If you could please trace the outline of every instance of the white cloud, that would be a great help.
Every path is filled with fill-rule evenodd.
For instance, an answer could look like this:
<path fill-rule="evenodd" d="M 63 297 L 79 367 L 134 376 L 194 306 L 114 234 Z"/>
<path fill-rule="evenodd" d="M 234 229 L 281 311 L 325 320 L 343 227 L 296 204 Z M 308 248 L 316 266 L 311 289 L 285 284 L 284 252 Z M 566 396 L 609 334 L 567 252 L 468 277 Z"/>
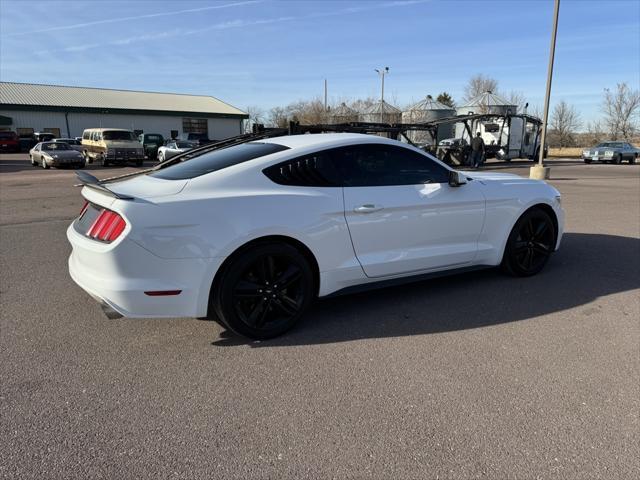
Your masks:
<path fill-rule="evenodd" d="M 246 1 L 227 4 L 202 7 L 189 9 L 179 10 L 134 16 L 106 19 L 74 24 L 51 27 L 43 29 L 23 32 L 18 32 L 6 35 L 3 37 L 10 37 L 64 30 L 83 28 L 98 25 L 145 19 L 166 16 L 172 16 L 189 13 L 195 13 L 203 11 L 218 9 L 228 8 L 260 3 L 264 0 L 248 0 Z"/>

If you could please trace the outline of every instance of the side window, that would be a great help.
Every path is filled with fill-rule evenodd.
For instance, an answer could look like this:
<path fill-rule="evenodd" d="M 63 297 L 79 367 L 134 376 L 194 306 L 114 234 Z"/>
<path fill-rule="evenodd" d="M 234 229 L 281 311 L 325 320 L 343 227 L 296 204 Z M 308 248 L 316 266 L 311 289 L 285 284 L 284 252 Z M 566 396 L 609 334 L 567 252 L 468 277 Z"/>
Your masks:
<path fill-rule="evenodd" d="M 90 136 L 90 131 L 86 130 L 83 133 L 83 137 L 82 135 L 83 140 L 89 140 Z"/>
<path fill-rule="evenodd" d="M 342 183 L 336 170 L 334 164 L 334 155 L 337 149 L 330 149 L 317 152 L 303 156 L 266 168 L 263 173 L 274 182 L 279 184 L 297 186 L 330 187 L 339 187 Z"/>
<path fill-rule="evenodd" d="M 335 162 L 337 168 L 345 186 L 351 186 L 355 187 L 370 186 L 414 185 L 429 183 L 448 183 L 448 170 L 426 156 L 406 148 L 388 145 L 368 144 L 341 148 Z"/>

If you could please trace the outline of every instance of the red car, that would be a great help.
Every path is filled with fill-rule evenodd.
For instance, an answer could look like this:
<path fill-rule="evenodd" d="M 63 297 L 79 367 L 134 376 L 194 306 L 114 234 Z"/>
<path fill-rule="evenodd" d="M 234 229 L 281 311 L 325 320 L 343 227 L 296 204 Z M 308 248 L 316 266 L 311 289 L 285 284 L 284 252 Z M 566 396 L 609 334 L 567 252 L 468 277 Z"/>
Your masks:
<path fill-rule="evenodd" d="M 20 152 L 20 148 L 19 139 L 18 135 L 14 132 L 10 131 L 0 131 L 0 152 Z"/>

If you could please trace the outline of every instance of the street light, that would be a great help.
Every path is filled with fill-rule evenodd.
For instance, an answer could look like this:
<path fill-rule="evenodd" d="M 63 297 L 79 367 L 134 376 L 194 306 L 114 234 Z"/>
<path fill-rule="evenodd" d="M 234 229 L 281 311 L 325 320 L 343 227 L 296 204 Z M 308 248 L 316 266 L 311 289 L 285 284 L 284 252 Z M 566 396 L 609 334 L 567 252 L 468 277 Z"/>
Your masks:
<path fill-rule="evenodd" d="M 380 122 L 383 123 L 384 107 L 384 83 L 385 75 L 389 73 L 389 67 L 384 67 L 384 69 L 379 69 L 381 70 L 375 69 L 375 70 L 381 77 L 381 105 L 380 118 Z"/>
<path fill-rule="evenodd" d="M 543 122 L 541 136 L 541 141 L 539 149 L 539 155 L 538 164 L 530 168 L 530 178 L 543 179 L 549 178 L 550 171 L 550 167 L 545 167 L 543 162 L 547 128 L 550 96 L 554 61 L 558 21 L 560 0 L 555 0 L 554 9 L 553 28 L 552 28 L 548 70 L 543 118 Z"/>

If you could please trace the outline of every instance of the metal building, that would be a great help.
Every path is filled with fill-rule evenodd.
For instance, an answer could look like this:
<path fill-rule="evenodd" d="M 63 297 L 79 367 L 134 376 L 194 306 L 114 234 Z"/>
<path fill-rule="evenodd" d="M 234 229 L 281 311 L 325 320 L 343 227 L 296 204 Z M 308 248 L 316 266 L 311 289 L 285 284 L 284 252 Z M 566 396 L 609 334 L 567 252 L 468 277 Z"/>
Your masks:
<path fill-rule="evenodd" d="M 427 97 L 411 106 L 402 113 L 402 123 L 420 123 L 433 121 L 448 117 L 452 117 L 456 115 L 456 110 L 452 107 L 448 106 L 433 99 L 432 95 L 427 95 Z M 438 129 L 438 137 L 435 142 L 427 131 L 412 131 L 408 132 L 409 137 L 414 143 L 423 144 L 432 144 L 443 139 L 453 137 L 453 124 L 449 125 L 447 124 Z"/>
<path fill-rule="evenodd" d="M 158 133 L 168 138 L 190 133 L 206 134 L 210 140 L 219 140 L 242 133 L 243 120 L 249 118 L 246 113 L 216 98 L 208 96 L 105 89 L 5 82 L 0 82 L 0 116 L 8 118 L 2 128 L 14 130 L 21 136 L 28 136 L 36 132 L 49 132 L 62 137 L 81 136 L 84 129 L 102 127 L 123 128 L 146 133 Z"/>
<path fill-rule="evenodd" d="M 387 102 L 381 101 L 372 105 L 361 114 L 361 119 L 363 122 L 382 123 L 388 123 L 388 124 L 401 122 L 402 116 L 402 111 Z"/>
<path fill-rule="evenodd" d="M 330 123 L 338 124 L 354 122 L 359 122 L 359 115 L 357 111 L 349 107 L 345 103 L 341 103 L 341 105 L 330 111 Z"/>

